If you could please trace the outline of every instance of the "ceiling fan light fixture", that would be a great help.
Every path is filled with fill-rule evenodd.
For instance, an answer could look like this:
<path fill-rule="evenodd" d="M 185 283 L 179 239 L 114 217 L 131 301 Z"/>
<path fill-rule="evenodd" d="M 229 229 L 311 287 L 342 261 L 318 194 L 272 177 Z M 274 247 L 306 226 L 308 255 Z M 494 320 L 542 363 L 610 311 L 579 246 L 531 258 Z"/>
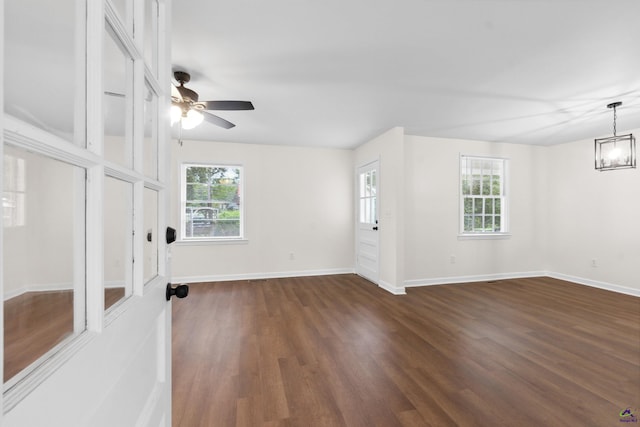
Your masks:
<path fill-rule="evenodd" d="M 181 119 L 181 125 L 183 129 L 188 130 L 194 128 L 203 122 L 204 118 L 203 114 L 191 109 L 185 114 L 182 114 Z"/>
<path fill-rule="evenodd" d="M 172 127 L 175 123 L 179 122 L 182 117 L 182 110 L 179 106 L 175 105 L 172 105 L 170 109 L 170 117 L 171 125 Z"/>
<path fill-rule="evenodd" d="M 636 168 L 636 142 L 635 138 L 632 134 L 622 135 L 616 135 L 616 121 L 617 117 L 616 108 L 623 104 L 621 102 L 614 102 L 607 105 L 607 108 L 613 108 L 614 112 L 613 131 L 613 136 L 609 137 L 595 139 L 595 169 L 601 171 L 629 168 Z"/>

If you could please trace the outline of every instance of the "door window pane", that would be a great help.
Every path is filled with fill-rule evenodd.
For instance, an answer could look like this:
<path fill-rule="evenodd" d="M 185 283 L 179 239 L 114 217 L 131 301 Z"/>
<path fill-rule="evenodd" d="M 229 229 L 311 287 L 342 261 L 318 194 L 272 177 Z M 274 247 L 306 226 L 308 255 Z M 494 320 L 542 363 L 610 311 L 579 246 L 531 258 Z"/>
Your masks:
<path fill-rule="evenodd" d="M 158 97 L 148 85 L 146 89 L 144 108 L 144 154 L 143 158 L 145 175 L 154 179 L 158 178 Z"/>
<path fill-rule="evenodd" d="M 360 173 L 359 185 L 360 187 L 359 191 L 360 197 L 360 214 L 359 212 L 360 223 L 374 224 L 377 218 L 376 205 L 377 189 L 376 170 Z"/>
<path fill-rule="evenodd" d="M 3 238 L 4 328 L 4 382 L 8 380 L 49 352 L 67 338 L 78 334 L 85 329 L 84 310 L 84 251 L 85 169 L 5 145 L 3 163 Z"/>
<path fill-rule="evenodd" d="M 144 255 L 144 283 L 147 283 L 157 276 L 158 270 L 158 241 L 159 237 L 158 232 L 158 192 L 147 188 L 144 189 L 144 228 L 145 232 Z"/>
<path fill-rule="evenodd" d="M 104 203 L 104 257 L 105 309 L 107 309 L 123 298 L 131 295 L 132 273 L 132 207 L 133 188 L 130 183 L 111 177 L 105 177 Z"/>
<path fill-rule="evenodd" d="M 63 0 L 48 2 L 40 0 L 14 0 L 4 2 L 4 53 L 4 108 L 6 113 L 78 145 L 85 146 L 84 127 L 84 57 L 84 44 L 76 42 L 77 17 L 82 15 L 82 2 L 74 0 Z"/>
<path fill-rule="evenodd" d="M 106 23 L 106 28 L 104 52 L 104 90 L 103 101 L 104 123 L 104 155 L 105 159 L 119 164 L 126 167 L 132 167 L 132 126 L 133 120 L 132 95 L 132 84 L 133 62 L 109 25 Z"/>
<path fill-rule="evenodd" d="M 155 76 L 157 72 L 157 56 L 158 34 L 158 4 L 157 0 L 145 0 L 144 43 L 144 61 Z"/>

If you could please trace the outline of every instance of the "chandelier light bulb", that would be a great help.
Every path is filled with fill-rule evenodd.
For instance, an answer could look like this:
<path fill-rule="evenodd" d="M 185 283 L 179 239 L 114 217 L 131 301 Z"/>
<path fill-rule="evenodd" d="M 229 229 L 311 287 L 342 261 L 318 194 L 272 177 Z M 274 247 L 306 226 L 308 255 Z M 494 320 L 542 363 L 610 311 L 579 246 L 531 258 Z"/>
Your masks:
<path fill-rule="evenodd" d="M 172 105 L 170 109 L 170 114 L 171 126 L 180 121 L 182 115 L 182 111 L 181 108 L 176 105 Z"/>
<path fill-rule="evenodd" d="M 198 112 L 193 110 L 189 110 L 185 116 L 183 115 L 181 120 L 182 128 L 186 130 L 192 129 L 199 125 L 204 120 L 204 116 Z"/>
<path fill-rule="evenodd" d="M 621 149 L 617 147 L 615 148 L 614 148 L 609 152 L 608 157 L 611 161 L 616 161 L 620 158 L 621 154 Z"/>

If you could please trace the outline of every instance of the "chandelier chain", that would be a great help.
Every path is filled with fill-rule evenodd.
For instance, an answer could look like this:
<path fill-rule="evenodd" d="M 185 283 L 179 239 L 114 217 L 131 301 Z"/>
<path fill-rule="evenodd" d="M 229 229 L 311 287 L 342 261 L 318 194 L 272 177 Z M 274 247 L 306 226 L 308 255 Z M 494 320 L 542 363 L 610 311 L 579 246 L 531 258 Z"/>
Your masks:
<path fill-rule="evenodd" d="M 613 108 L 614 112 L 613 131 L 613 136 L 616 136 L 616 122 L 617 116 L 616 107 L 614 104 Z"/>

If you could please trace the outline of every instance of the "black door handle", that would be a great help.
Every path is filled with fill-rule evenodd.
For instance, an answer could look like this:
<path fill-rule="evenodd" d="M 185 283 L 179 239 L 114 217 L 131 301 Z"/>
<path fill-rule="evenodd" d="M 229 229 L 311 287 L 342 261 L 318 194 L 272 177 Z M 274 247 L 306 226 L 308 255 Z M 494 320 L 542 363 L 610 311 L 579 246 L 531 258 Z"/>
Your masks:
<path fill-rule="evenodd" d="M 376 227 L 375 225 L 372 229 L 372 230 L 377 231 L 378 229 L 377 225 Z"/>
<path fill-rule="evenodd" d="M 166 232 L 166 240 L 167 244 L 169 244 L 173 243 L 176 239 L 176 231 L 175 229 L 171 227 L 167 227 Z"/>
<path fill-rule="evenodd" d="M 169 301 L 171 297 L 171 296 L 175 295 L 178 298 L 184 298 L 188 296 L 189 288 L 187 285 L 179 285 L 174 288 L 171 287 L 171 283 L 167 283 L 166 292 L 166 300 Z"/>

